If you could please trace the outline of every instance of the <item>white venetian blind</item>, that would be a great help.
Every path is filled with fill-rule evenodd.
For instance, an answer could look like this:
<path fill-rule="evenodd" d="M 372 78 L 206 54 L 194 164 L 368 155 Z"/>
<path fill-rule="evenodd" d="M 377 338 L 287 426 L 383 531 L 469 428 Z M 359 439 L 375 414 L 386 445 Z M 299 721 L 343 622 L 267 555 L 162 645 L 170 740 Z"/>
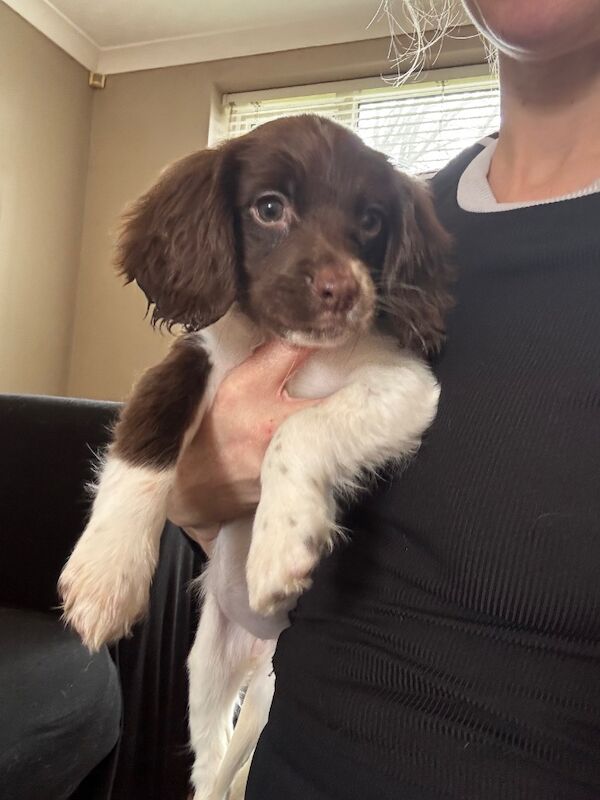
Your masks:
<path fill-rule="evenodd" d="M 435 74 L 429 73 L 424 80 L 398 87 L 362 88 L 365 82 L 355 82 L 353 86 L 346 84 L 329 84 L 321 91 L 313 86 L 314 93 L 287 95 L 279 89 L 272 98 L 266 93 L 235 95 L 225 98 L 228 109 L 228 137 L 238 136 L 265 122 L 284 116 L 313 113 L 329 117 L 349 127 L 359 134 L 367 144 L 387 154 L 395 165 L 408 172 L 421 174 L 435 172 L 463 149 L 499 127 L 499 92 L 496 79 L 486 76 L 435 79 Z"/>

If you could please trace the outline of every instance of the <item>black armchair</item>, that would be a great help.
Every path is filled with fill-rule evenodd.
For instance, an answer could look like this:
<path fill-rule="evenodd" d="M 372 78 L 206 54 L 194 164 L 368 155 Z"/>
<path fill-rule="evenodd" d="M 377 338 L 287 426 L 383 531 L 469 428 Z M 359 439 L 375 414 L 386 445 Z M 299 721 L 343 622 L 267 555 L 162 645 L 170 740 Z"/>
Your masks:
<path fill-rule="evenodd" d="M 25 664 L 28 658 L 52 660 L 54 644 L 66 649 L 90 670 L 98 669 L 108 688 L 113 674 L 123 702 L 120 715 L 118 692 L 104 694 L 92 719 L 82 722 L 81 735 L 105 741 L 104 753 L 98 750 L 96 763 L 87 764 L 80 787 L 55 796 L 84 800 L 186 800 L 190 760 L 187 744 L 187 677 L 185 664 L 195 626 L 196 607 L 187 585 L 201 571 L 202 555 L 176 527 L 167 524 L 147 619 L 136 627 L 134 635 L 93 661 L 72 633 L 64 630 L 57 611 L 56 583 L 60 570 L 84 526 L 90 503 L 84 484 L 93 478 L 93 457 L 106 445 L 109 429 L 118 411 L 118 404 L 58 398 L 0 395 L 0 671 L 14 672 L 16 655 Z M 117 741 L 112 748 L 110 715 L 120 717 L 120 727 L 112 736 Z M 20 698 L 16 689 L 16 707 L 26 716 L 27 698 Z M 107 712 L 102 738 L 93 726 Z M 39 797 L 52 800 L 51 795 L 38 785 Z M 3 722 L 6 738 L 10 739 L 11 723 Z M 0 684 L 0 692 L 9 692 L 11 688 Z"/>

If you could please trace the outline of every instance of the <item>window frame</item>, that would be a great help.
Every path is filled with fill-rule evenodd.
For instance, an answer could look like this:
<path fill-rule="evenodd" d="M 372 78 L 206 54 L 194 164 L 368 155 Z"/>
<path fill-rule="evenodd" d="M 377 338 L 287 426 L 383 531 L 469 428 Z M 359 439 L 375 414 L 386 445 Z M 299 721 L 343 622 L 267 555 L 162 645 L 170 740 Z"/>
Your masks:
<path fill-rule="evenodd" d="M 463 91 L 467 88 L 484 89 L 497 87 L 497 78 L 486 63 L 472 65 L 423 71 L 403 84 L 395 85 L 391 77 L 381 76 L 353 80 L 335 81 L 270 89 L 222 94 L 221 100 L 219 133 L 221 139 L 234 138 L 252 129 L 248 122 L 252 113 L 248 107 L 254 104 L 263 104 L 256 108 L 256 124 L 261 123 L 263 117 L 280 112 L 282 103 L 289 104 L 289 111 L 303 111 L 306 105 L 311 107 L 305 110 L 319 113 L 319 106 L 339 121 L 357 130 L 359 111 L 362 102 L 415 96 L 438 95 L 444 92 Z"/>

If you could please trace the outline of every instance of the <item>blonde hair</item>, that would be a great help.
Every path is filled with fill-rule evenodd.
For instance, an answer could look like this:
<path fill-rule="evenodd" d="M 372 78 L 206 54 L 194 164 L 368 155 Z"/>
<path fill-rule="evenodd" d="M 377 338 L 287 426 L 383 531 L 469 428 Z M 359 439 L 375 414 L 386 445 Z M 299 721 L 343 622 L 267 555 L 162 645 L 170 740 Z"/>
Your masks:
<path fill-rule="evenodd" d="M 380 4 L 370 23 L 384 19 L 387 24 L 390 42 L 388 56 L 393 74 L 385 79 L 392 84 L 399 85 L 417 76 L 423 69 L 426 62 L 433 65 L 439 56 L 444 38 L 470 38 L 477 35 L 483 40 L 488 61 L 492 69 L 495 69 L 497 50 L 483 37 L 477 33 L 466 36 L 455 32 L 462 19 L 462 4 L 454 0 L 380 0 Z"/>

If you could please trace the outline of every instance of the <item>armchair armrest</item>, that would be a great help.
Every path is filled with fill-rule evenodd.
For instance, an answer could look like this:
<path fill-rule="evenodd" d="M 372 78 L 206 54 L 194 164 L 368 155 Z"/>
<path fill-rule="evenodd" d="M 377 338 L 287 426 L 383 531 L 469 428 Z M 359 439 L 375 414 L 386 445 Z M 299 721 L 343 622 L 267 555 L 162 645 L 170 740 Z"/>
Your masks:
<path fill-rule="evenodd" d="M 51 397 L 0 395 L 0 604 L 47 610 L 57 605 L 56 583 L 61 569 L 84 527 L 90 503 L 85 486 L 92 478 L 94 457 L 108 442 L 110 428 L 118 412 L 119 404 Z"/>

